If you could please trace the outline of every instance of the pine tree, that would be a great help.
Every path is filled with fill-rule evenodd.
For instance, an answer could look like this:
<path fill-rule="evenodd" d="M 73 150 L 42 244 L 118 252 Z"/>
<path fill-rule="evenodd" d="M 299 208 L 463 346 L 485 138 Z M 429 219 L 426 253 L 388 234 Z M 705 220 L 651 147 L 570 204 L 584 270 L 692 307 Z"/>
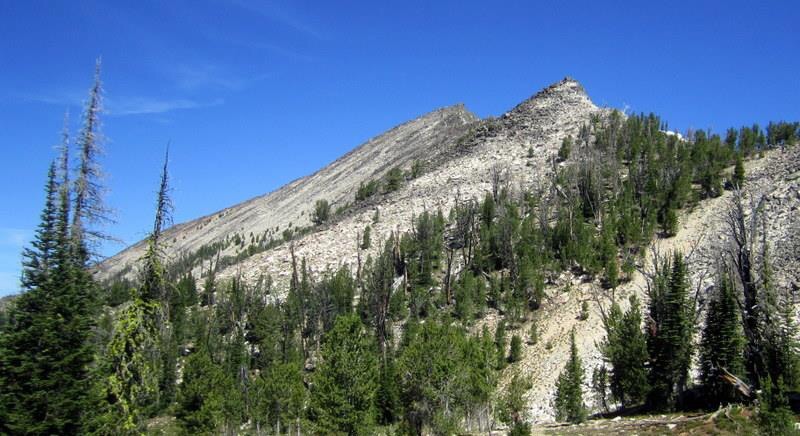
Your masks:
<path fill-rule="evenodd" d="M 658 271 L 650 290 L 650 306 L 651 332 L 648 338 L 648 348 L 650 356 L 650 368 L 649 379 L 651 388 L 648 398 L 651 407 L 660 410 L 673 410 L 689 381 L 689 371 L 693 351 L 692 336 L 694 327 L 693 322 L 693 310 L 688 297 L 687 269 L 681 254 L 675 251 L 671 261 L 664 261 L 662 268 Z"/>
<path fill-rule="evenodd" d="M 739 310 L 735 295 L 733 282 L 727 273 L 722 273 L 718 280 L 715 293 L 709 305 L 700 346 L 700 379 L 702 387 L 709 405 L 716 405 L 734 402 L 739 398 L 735 388 L 721 378 L 727 372 L 741 378 L 744 374 L 743 357 L 744 340 L 741 330 L 741 322 L 739 318 Z"/>
<path fill-rule="evenodd" d="M 518 362 L 522 357 L 522 341 L 519 335 L 513 335 L 510 343 L 510 347 L 508 359 L 509 363 Z"/>
<path fill-rule="evenodd" d="M 23 270 L 24 293 L 19 297 L 9 315 L 8 324 L 0 337 L 0 385 L 4 387 L 0 393 L 0 432 L 17 433 L 68 434 L 79 432 L 85 424 L 88 408 L 89 368 L 94 352 L 91 340 L 93 321 L 92 317 L 94 284 L 81 258 L 76 255 L 69 229 L 70 195 L 67 171 L 68 137 L 65 131 L 62 153 L 57 172 L 55 166 L 50 167 L 46 188 L 47 194 L 41 222 L 32 246 L 25 252 Z"/>
<path fill-rule="evenodd" d="M 530 435 L 530 424 L 525 421 L 525 417 L 526 403 L 524 397 L 525 392 L 532 387 L 531 383 L 524 378 L 519 374 L 515 374 L 508 386 L 504 396 L 500 399 L 499 410 L 499 417 L 502 422 L 510 426 L 509 435 Z"/>
<path fill-rule="evenodd" d="M 308 394 L 304 384 L 300 362 L 293 362 L 281 363 L 277 362 L 261 373 L 254 385 L 255 403 L 252 410 L 252 418 L 258 431 L 263 424 L 272 427 L 275 434 L 290 433 L 300 433 L 303 425 L 302 420 L 305 413 Z"/>
<path fill-rule="evenodd" d="M 217 432 L 222 428 L 230 414 L 230 405 L 236 392 L 233 381 L 227 373 L 217 364 L 212 360 L 208 350 L 202 347 L 193 352 L 185 361 L 181 384 L 177 394 L 175 415 L 182 430 L 189 434 L 212 434 Z"/>
<path fill-rule="evenodd" d="M 575 332 L 573 328 L 571 333 L 570 346 L 570 357 L 564 369 L 558 379 L 556 387 L 555 408 L 556 420 L 577 423 L 583 422 L 587 416 L 587 412 L 583 400 L 583 395 L 582 388 L 584 377 L 582 362 L 578 354 L 577 346 L 575 340 Z"/>
<path fill-rule="evenodd" d="M 21 284 L 24 291 L 29 291 L 47 283 L 51 271 L 54 253 L 56 246 L 56 225 L 58 210 L 59 189 L 56 172 L 56 165 L 54 161 L 49 167 L 46 186 L 46 196 L 45 205 L 40 217 L 40 223 L 30 247 L 26 247 L 23 251 L 23 263 Z"/>
<path fill-rule="evenodd" d="M 168 309 L 164 301 L 170 296 L 161 259 L 160 239 L 163 228 L 169 217 L 170 203 L 168 195 L 167 154 L 161 174 L 153 230 L 148 238 L 148 245 L 143 260 L 141 287 L 132 294 L 132 302 L 120 312 L 109 344 L 101 366 L 104 377 L 97 388 L 100 397 L 106 399 L 96 425 L 101 431 L 116 422 L 120 432 L 135 433 L 141 429 L 142 421 L 153 408 L 161 404 L 161 388 L 171 384 L 173 367 L 167 367 L 169 353 L 164 353 L 164 344 L 171 345 Z"/>
<path fill-rule="evenodd" d="M 369 433 L 376 420 L 376 396 L 378 389 L 379 368 L 375 341 L 355 314 L 348 314 L 339 317 L 325 339 L 320 356 L 321 362 L 314 373 L 311 391 L 311 418 L 319 432 L 326 433 L 362 434 Z"/>
<path fill-rule="evenodd" d="M 772 378 L 768 376 L 759 384 L 764 388 L 759 396 L 759 404 L 757 416 L 757 421 L 760 433 L 769 436 L 788 436 L 800 434 L 796 426 L 796 420 L 788 403 L 782 377 L 773 382 Z"/>
<path fill-rule="evenodd" d="M 630 308 L 623 314 L 617 304 L 613 305 L 605 321 L 606 339 L 600 346 L 605 360 L 611 365 L 611 373 L 609 382 L 612 398 L 621 404 L 622 409 L 640 404 L 644 401 L 649 389 L 648 384 L 646 363 L 648 359 L 647 341 L 641 327 L 642 319 L 638 300 L 635 295 L 630 298 Z"/>
<path fill-rule="evenodd" d="M 780 382 L 788 389 L 796 389 L 800 384 L 800 356 L 797 351 L 800 347 L 797 338 L 797 329 L 791 296 L 787 294 L 786 290 L 776 287 L 774 283 L 771 255 L 767 241 L 762 239 L 761 268 L 761 279 L 759 285 L 761 289 L 760 303 L 764 310 L 760 313 L 763 332 L 763 356 L 759 356 L 766 363 L 766 373 L 774 383 Z"/>
<path fill-rule="evenodd" d="M 737 153 L 736 157 L 732 182 L 735 188 L 740 189 L 744 186 L 745 178 L 745 171 L 744 167 L 743 160 L 741 153 Z"/>
<path fill-rule="evenodd" d="M 389 356 L 381 362 L 378 390 L 376 394 L 377 422 L 382 425 L 389 425 L 394 423 L 400 418 L 401 412 L 399 377 L 393 357 Z"/>

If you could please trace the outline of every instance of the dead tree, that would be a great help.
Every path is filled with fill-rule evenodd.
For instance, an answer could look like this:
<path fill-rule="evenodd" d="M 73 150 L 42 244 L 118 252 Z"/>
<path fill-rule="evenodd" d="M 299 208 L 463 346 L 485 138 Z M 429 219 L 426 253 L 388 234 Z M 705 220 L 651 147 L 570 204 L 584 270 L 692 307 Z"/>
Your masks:
<path fill-rule="evenodd" d="M 762 311 L 760 289 L 757 279 L 757 260 L 759 237 L 758 231 L 760 226 L 764 197 L 753 198 L 746 204 L 744 192 L 738 189 L 733 192 L 733 196 L 725 216 L 729 245 L 726 253 L 741 290 L 741 297 L 738 302 L 740 308 L 743 329 L 747 343 L 745 348 L 747 372 L 750 380 L 755 383 L 764 375 L 766 364 L 763 359 L 763 351 L 764 339 L 760 321 L 763 315 Z"/>

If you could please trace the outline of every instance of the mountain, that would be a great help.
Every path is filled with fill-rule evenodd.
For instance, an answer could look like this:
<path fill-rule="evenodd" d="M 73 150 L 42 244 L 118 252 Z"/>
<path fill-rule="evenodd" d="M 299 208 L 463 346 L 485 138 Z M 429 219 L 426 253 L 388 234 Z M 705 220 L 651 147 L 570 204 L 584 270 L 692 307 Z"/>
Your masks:
<path fill-rule="evenodd" d="M 313 277 L 347 264 L 354 271 L 359 260 L 376 254 L 393 232 L 409 231 L 413 218 L 424 212 L 441 210 L 446 217 L 453 205 L 473 198 L 480 199 L 501 185 L 520 193 L 520 187 L 544 188 L 550 185 L 554 171 L 568 164 L 557 160 L 559 148 L 567 136 L 578 139 L 589 129 L 581 129 L 611 112 L 594 104 L 580 83 L 570 77 L 548 86 L 496 118 L 479 119 L 460 104 L 437 110 L 394 128 L 366 142 L 319 171 L 272 192 L 199 219 L 174 226 L 165 233 L 167 258 L 199 276 L 217 261 L 217 279 L 239 277 L 252 284 L 269 275 L 275 282 L 273 297 L 283 298 L 291 273 L 291 249 L 299 259 L 306 258 Z M 514 370 L 534 384 L 526 394 L 527 414 L 532 421 L 553 420 L 552 400 L 557 378 L 569 354 L 569 331 L 575 329 L 578 348 L 588 373 L 602 362 L 596 345 L 605 337 L 598 302 L 607 306 L 615 299 L 625 308 L 629 294 L 645 295 L 647 266 L 654 249 L 663 252 L 678 250 L 691 254 L 690 273 L 698 300 L 702 302 L 713 281 L 716 264 L 727 246 L 725 217 L 733 194 L 728 189 L 719 196 L 697 202 L 691 209 L 681 211 L 676 236 L 655 239 L 629 279 L 613 291 L 603 290 L 597 280 L 569 270 L 547 279 L 544 302 L 535 315 L 539 333 L 538 343 L 526 346 Z M 800 147 L 770 150 L 746 162 L 746 183 L 752 199 L 763 198 L 761 210 L 768 215 L 763 226 L 774 257 L 777 285 L 798 291 L 800 284 Z M 141 242 L 102 262 L 96 271 L 100 281 L 133 276 L 144 247 Z M 384 190 L 356 201 L 360 186 L 384 179 L 397 167 L 407 175 L 398 190 Z M 326 200 L 339 212 L 323 225 L 313 226 L 310 216 L 317 200 Z M 472 328 L 477 332 L 486 325 L 492 332 L 504 314 L 491 308 Z M 359 250 L 360 237 L 369 225 L 373 244 L 367 250 Z M 504 371 L 497 389 L 504 389 L 513 371 Z M 585 302 L 591 304 L 587 320 L 578 316 Z M 584 395 L 591 407 L 595 405 L 586 383 Z M 530 324 L 526 322 L 517 333 L 524 335 Z M 289 241 L 284 238 L 286 230 L 295 230 Z"/>
<path fill-rule="evenodd" d="M 373 179 L 380 179 L 393 167 L 409 167 L 414 160 L 432 160 L 447 152 L 453 147 L 454 141 L 479 119 L 462 105 L 455 105 L 437 110 L 395 127 L 359 146 L 314 174 L 296 180 L 270 193 L 244 202 L 195 220 L 176 225 L 165 232 L 164 239 L 170 243 L 167 248 L 168 256 L 172 259 L 195 252 L 202 247 L 231 238 L 237 234 L 243 236 L 251 234 L 277 237 L 286 229 L 310 225 L 310 213 L 315 201 L 324 199 L 330 202 L 334 208 L 351 202 L 360 184 Z M 97 271 L 101 279 L 120 274 L 125 275 L 142 255 L 145 247 L 142 241 L 101 263 Z M 221 254 L 236 253 L 234 246 Z"/>
<path fill-rule="evenodd" d="M 342 264 L 354 265 L 357 257 L 356 238 L 370 224 L 374 241 L 385 240 L 392 231 L 409 229 L 412 216 L 426 210 L 435 212 L 438 207 L 447 212 L 457 199 L 480 197 L 490 188 L 489 174 L 492 168 L 501 168 L 508 173 L 509 184 L 529 184 L 541 180 L 550 170 L 549 163 L 565 135 L 576 136 L 581 125 L 599 110 L 591 101 L 582 86 L 574 79 L 566 78 L 535 94 L 497 119 L 480 120 L 461 104 L 437 110 L 398 126 L 364 143 L 314 174 L 298 179 L 273 192 L 192 221 L 176 225 L 165 232 L 167 258 L 174 260 L 192 254 L 215 243 L 226 247 L 219 252 L 220 257 L 236 255 L 246 250 L 251 237 L 280 239 L 285 230 L 309 227 L 315 200 L 327 200 L 333 208 L 349 206 L 349 210 L 330 224 L 294 239 L 296 254 L 314 259 L 309 268 L 317 273 Z M 239 275 L 250 281 L 268 273 L 279 284 L 288 281 L 290 263 L 289 244 L 281 244 L 276 247 L 246 258 L 220 271 L 221 278 Z M 403 185 L 398 191 L 377 196 L 364 204 L 352 204 L 360 184 L 379 179 L 396 166 L 408 172 L 415 161 L 422 164 L 423 174 Z M 136 263 L 143 253 L 145 243 L 139 242 L 98 265 L 98 279 L 103 280 L 122 276 L 133 277 Z M 209 265 L 199 262 L 192 266 L 196 273 Z M 225 244 L 238 235 L 245 244 Z M 377 210 L 381 218 L 376 224 L 371 223 Z M 528 158 L 528 149 L 533 148 L 534 154 Z M 372 243 L 373 251 L 381 245 Z"/>

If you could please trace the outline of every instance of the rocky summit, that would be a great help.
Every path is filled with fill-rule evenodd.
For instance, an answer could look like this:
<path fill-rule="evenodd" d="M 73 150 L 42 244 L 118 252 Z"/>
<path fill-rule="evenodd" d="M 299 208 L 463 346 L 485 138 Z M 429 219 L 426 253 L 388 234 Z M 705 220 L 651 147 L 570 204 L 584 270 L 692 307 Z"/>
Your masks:
<path fill-rule="evenodd" d="M 543 188 L 563 162 L 556 158 L 563 140 L 569 136 L 579 141 L 585 127 L 612 111 L 595 105 L 579 81 L 566 77 L 534 94 L 497 118 L 479 119 L 462 105 L 443 108 L 404 123 L 364 143 L 317 172 L 290 183 L 273 192 L 192 221 L 176 225 L 163 233 L 168 262 L 180 262 L 198 278 L 214 267 L 218 280 L 237 277 L 252 285 L 270 276 L 274 284 L 270 298 L 283 299 L 292 273 L 292 250 L 297 259 L 306 259 L 313 277 L 346 265 L 355 271 L 361 261 L 377 254 L 391 234 L 410 230 L 415 215 L 442 210 L 445 216 L 457 204 L 469 199 L 481 199 L 499 183 L 518 194 L 522 187 Z M 557 377 L 569 356 L 569 332 L 574 329 L 577 346 L 586 368 L 595 368 L 602 360 L 597 345 L 605 335 L 599 308 L 617 300 L 625 310 L 628 295 L 645 296 L 648 254 L 629 279 L 612 293 L 601 291 L 598 281 L 568 271 L 547 280 L 544 300 L 536 315 L 540 340 L 525 347 L 515 371 L 531 381 L 533 387 L 524 394 L 528 415 L 533 422 L 553 421 L 554 414 L 552 406 Z M 800 147 L 764 151 L 761 157 L 746 161 L 747 201 L 760 202 L 770 219 L 763 221 L 765 235 L 775 256 L 780 286 L 800 290 L 800 212 Z M 676 236 L 654 240 L 648 252 L 682 251 L 691 255 L 690 272 L 696 298 L 703 300 L 713 284 L 713 272 L 721 251 L 727 248 L 725 213 L 734 194 L 727 190 L 717 197 L 699 202 L 690 210 L 681 210 Z M 95 273 L 100 280 L 136 277 L 136 261 L 144 254 L 145 244 L 141 241 L 99 264 Z M 399 170 L 404 182 L 395 190 L 368 193 L 359 198 L 360 190 L 369 190 L 370 182 L 386 179 Z M 503 315 L 491 308 L 472 328 L 477 333 L 486 325 L 492 331 Z M 328 201 L 332 216 L 319 225 L 311 222 L 316 201 Z M 587 381 L 582 388 L 591 410 L 598 410 Z M 372 242 L 369 248 L 361 249 L 361 238 L 369 226 Z M 510 382 L 511 372 L 504 372 L 497 386 L 500 391 Z M 586 301 L 591 303 L 587 316 L 579 316 Z"/>

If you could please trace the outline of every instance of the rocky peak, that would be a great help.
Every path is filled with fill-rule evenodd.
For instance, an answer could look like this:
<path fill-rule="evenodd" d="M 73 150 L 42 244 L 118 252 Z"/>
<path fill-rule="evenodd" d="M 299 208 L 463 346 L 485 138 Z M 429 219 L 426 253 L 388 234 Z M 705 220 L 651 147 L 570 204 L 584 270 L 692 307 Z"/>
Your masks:
<path fill-rule="evenodd" d="M 591 101 L 582 85 L 578 82 L 570 77 L 565 78 L 541 90 L 512 109 L 507 115 L 525 115 L 538 110 L 547 109 L 568 109 L 572 106 L 581 106 L 592 105 Z"/>
<path fill-rule="evenodd" d="M 502 116 L 502 125 L 511 132 L 524 132 L 533 130 L 539 133 L 556 128 L 562 128 L 572 124 L 579 125 L 584 122 L 588 115 L 598 110 L 589 97 L 582 85 L 569 76 L 541 90 L 515 107 Z"/>

